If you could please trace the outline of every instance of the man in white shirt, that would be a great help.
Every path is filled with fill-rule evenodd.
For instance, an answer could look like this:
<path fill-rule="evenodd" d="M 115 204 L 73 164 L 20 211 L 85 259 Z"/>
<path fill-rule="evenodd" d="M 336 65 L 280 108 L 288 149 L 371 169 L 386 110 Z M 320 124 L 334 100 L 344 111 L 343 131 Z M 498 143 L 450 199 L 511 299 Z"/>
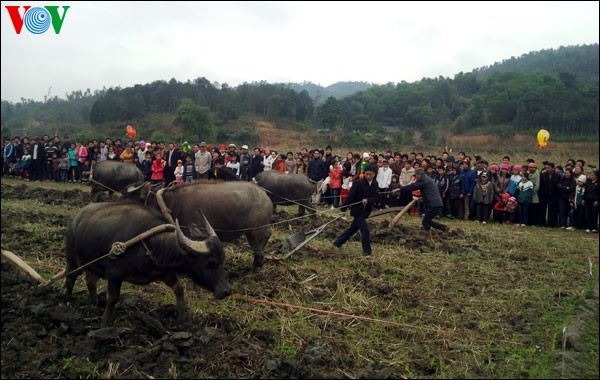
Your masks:
<path fill-rule="evenodd" d="M 389 162 L 387 159 L 383 159 L 383 166 L 378 170 L 376 179 L 378 184 L 379 190 L 379 196 L 377 204 L 375 207 L 381 209 L 386 208 L 390 208 L 387 201 L 388 197 L 388 193 L 389 187 L 391 183 L 392 174 L 393 174 L 391 169 L 389 166 Z"/>

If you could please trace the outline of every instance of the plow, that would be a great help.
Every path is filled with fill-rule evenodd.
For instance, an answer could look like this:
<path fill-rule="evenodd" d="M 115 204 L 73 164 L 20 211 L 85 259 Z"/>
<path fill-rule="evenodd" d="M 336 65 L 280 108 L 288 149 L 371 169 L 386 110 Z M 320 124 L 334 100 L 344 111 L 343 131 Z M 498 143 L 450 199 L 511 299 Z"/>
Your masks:
<path fill-rule="evenodd" d="M 279 247 L 279 251 L 282 252 L 291 249 L 288 253 L 284 254 L 281 260 L 284 260 L 288 258 L 303 247 L 318 235 L 325 230 L 326 227 L 332 223 L 340 219 L 345 219 L 344 215 L 338 215 L 322 225 L 314 229 L 307 232 L 300 231 L 295 233 L 286 239 L 283 244 Z M 371 213 L 368 218 L 369 219 L 396 212 L 398 212 L 390 222 L 387 231 L 391 232 L 400 219 L 408 212 L 415 203 L 421 199 L 420 197 L 413 196 L 413 199 L 405 206 L 385 208 Z"/>

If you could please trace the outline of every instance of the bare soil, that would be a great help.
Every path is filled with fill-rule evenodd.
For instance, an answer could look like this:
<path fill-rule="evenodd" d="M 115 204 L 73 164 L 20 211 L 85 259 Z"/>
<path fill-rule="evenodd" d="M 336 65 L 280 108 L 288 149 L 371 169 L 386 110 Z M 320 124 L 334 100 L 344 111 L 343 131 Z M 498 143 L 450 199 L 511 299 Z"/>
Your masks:
<path fill-rule="evenodd" d="M 323 244 L 310 244 L 303 248 L 302 257 L 292 257 L 292 265 L 286 265 L 278 254 L 273 254 L 260 272 L 250 273 L 251 255 L 231 253 L 245 250 L 244 242 L 226 249 L 230 281 L 238 293 L 252 297 L 276 299 L 290 289 L 295 289 L 297 305 L 342 297 L 353 305 L 350 314 L 362 310 L 367 316 L 377 309 L 382 319 L 393 320 L 393 315 L 385 310 L 395 301 L 404 305 L 407 314 L 418 311 L 414 318 L 430 324 L 419 332 L 406 328 L 382 330 L 379 325 L 345 319 L 313 319 L 307 324 L 298 310 L 272 308 L 260 311 L 261 323 L 253 321 L 257 306 L 234 300 L 216 301 L 206 292 L 186 283 L 186 299 L 201 306 L 193 307 L 186 324 L 177 324 L 172 295 L 167 287 L 157 285 L 124 288 L 113 327 L 99 328 L 102 308 L 87 302 L 87 292 L 81 278 L 73 300 L 66 299 L 61 282 L 49 287 L 39 287 L 3 260 L 1 268 L 1 310 L 2 378 L 316 378 L 493 377 L 502 366 L 492 367 L 480 360 L 479 367 L 444 372 L 442 367 L 464 356 L 453 348 L 461 331 L 469 332 L 460 339 L 472 339 L 486 329 L 484 320 L 477 321 L 465 305 L 453 305 L 440 299 L 444 306 L 428 315 L 429 305 L 422 301 L 433 294 L 419 285 L 425 279 L 399 268 L 386 267 L 375 259 L 356 258 L 357 253 L 348 247 L 340 252 L 329 244 L 348 224 L 339 224 L 325 230 L 318 238 Z M 2 209 L 2 247 L 21 255 L 26 261 L 40 264 L 45 278 L 59 272 L 65 231 L 77 209 L 90 202 L 90 193 L 84 189 L 51 190 L 43 187 L 7 184 L 2 182 L 2 201 L 32 201 L 35 206 L 24 206 L 23 211 L 13 208 Z M 481 244 L 487 237 L 477 235 L 471 243 L 465 243 L 465 232 L 455 228 L 447 238 L 428 243 L 418 225 L 398 225 L 392 233 L 387 231 L 387 217 L 372 221 L 372 242 L 379 246 L 401 246 L 416 257 L 435 254 L 493 257 Z M 329 261 L 334 256 L 354 267 L 353 284 L 340 285 L 340 278 L 326 277 L 319 286 L 310 286 L 315 270 L 302 267 L 302 260 L 321 260 L 322 266 L 335 265 Z M 276 225 L 268 250 L 275 253 L 285 237 L 297 231 L 311 231 L 331 219 L 320 216 Z M 496 324 L 504 326 L 504 334 L 528 334 L 536 314 L 524 308 L 521 315 L 495 313 Z M 365 339 L 371 339 L 368 349 L 385 353 L 407 350 L 406 364 L 365 359 L 377 355 L 366 351 L 356 353 L 356 346 L 362 346 Z M 453 331 L 431 322 L 452 310 L 464 315 L 464 320 L 458 319 Z M 484 291 L 470 279 L 460 277 L 461 287 L 468 299 Z M 529 260 L 523 253 L 513 252 L 506 259 L 518 265 Z M 597 318 L 598 292 L 589 305 L 592 315 L 582 315 L 582 319 Z M 274 216 L 274 223 L 291 219 L 296 210 L 289 209 Z M 290 314 L 303 324 L 308 332 L 286 326 Z M 506 361 L 502 349 L 494 348 L 490 361 Z M 391 286 L 386 276 L 398 277 L 407 287 Z M 424 344 L 419 351 L 435 349 L 437 354 L 408 352 Z M 32 231 L 31 220 L 49 229 Z M 264 315 L 273 319 L 273 328 L 264 327 Z M 574 353 L 575 360 L 566 366 L 577 374 L 577 357 Z M 579 353 L 586 348 L 575 343 L 568 348 Z M 356 287 L 369 297 L 362 299 L 353 291 Z M 360 246 L 357 235 L 347 246 Z M 221 306 L 228 302 L 235 302 L 236 308 Z M 289 345 L 283 344 L 282 335 L 289 336 Z M 446 291 L 455 292 L 451 280 Z M 376 347 L 380 339 L 386 346 Z M 577 331 L 574 324 L 568 331 Z M 446 351 L 448 358 L 439 358 Z"/>

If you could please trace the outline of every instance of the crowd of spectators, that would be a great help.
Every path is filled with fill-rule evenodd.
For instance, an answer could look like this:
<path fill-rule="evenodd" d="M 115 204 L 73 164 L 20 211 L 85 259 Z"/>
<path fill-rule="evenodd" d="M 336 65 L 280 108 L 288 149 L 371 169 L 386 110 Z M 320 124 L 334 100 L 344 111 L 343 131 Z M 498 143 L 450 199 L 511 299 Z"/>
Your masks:
<path fill-rule="evenodd" d="M 420 168 L 436 182 L 443 201 L 442 217 L 473 220 L 482 223 L 494 222 L 526 226 L 541 226 L 583 230 L 590 232 L 598 232 L 599 189 L 598 184 L 599 171 L 580 160 L 571 159 L 564 163 L 542 162 L 538 164 L 533 158 L 517 163 L 511 162 L 510 156 L 504 156 L 500 162 L 490 162 L 479 156 L 471 157 L 460 151 L 456 158 L 444 150 L 439 156 L 413 152 L 404 154 L 390 150 L 383 152 L 369 151 L 361 153 L 348 152 L 343 156 L 334 154 L 331 145 L 322 150 L 303 148 L 296 152 L 281 153 L 273 149 L 255 147 L 251 151 L 247 145 L 223 144 L 215 146 L 202 142 L 192 145 L 140 140 L 136 141 L 107 138 L 103 141 L 92 140 L 84 143 L 63 137 L 45 135 L 32 138 L 15 136 L 12 140 L 2 139 L 2 160 L 3 176 L 15 176 L 27 181 L 85 182 L 93 178 L 93 166 L 101 160 L 113 160 L 135 165 L 143 172 L 147 181 L 180 184 L 202 179 L 240 180 L 251 181 L 260 171 L 277 170 L 285 173 L 307 175 L 317 186 L 312 202 L 334 208 L 341 206 L 353 182 L 360 178 L 368 165 L 376 168 L 376 179 L 380 194 L 375 208 L 385 208 L 406 205 L 413 198 L 400 190 L 414 182 L 415 168 Z M 417 204 L 410 212 L 413 216 L 422 214 L 422 205 Z"/>

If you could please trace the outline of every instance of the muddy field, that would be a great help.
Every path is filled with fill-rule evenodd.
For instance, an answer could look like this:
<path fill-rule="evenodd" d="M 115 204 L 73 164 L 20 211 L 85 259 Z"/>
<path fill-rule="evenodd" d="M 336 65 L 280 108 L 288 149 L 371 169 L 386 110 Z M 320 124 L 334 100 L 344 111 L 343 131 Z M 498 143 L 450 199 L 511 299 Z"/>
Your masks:
<path fill-rule="evenodd" d="M 89 304 L 83 277 L 77 281 L 74 301 L 64 297 L 63 280 L 48 287 L 39 287 L 3 260 L 1 283 L 2 337 L 2 378 L 326 378 L 535 377 L 536 373 L 570 377 L 587 377 L 588 370 L 576 366 L 579 357 L 599 354 L 586 352 L 575 333 L 565 349 L 571 352 L 565 367 L 562 331 L 556 326 L 579 315 L 584 324 L 590 318 L 597 318 L 598 297 L 584 303 L 597 281 L 598 237 L 576 232 L 577 243 L 559 236 L 553 243 L 540 242 L 532 230 L 517 230 L 511 226 L 473 226 L 474 222 L 443 221 L 452 227 L 451 234 L 428 244 L 421 229 L 419 217 L 407 215 L 392 233 L 385 230 L 393 214 L 370 219 L 374 257 L 362 258 L 358 235 L 340 250 L 330 244 L 350 221 L 334 222 L 313 241 L 284 261 L 280 247 L 286 238 L 298 231 L 309 232 L 332 219 L 324 208 L 318 217 L 289 221 L 297 210 L 284 207 L 274 218 L 273 235 L 267 247 L 268 260 L 259 272 L 251 272 L 252 257 L 244 240 L 225 246 L 226 266 L 234 294 L 221 302 L 184 280 L 190 317 L 185 324 L 177 324 L 172 291 L 163 284 L 124 285 L 113 327 L 100 328 L 101 307 Z M 79 209 L 91 200 L 87 189 L 79 185 L 52 186 L 2 181 L 2 248 L 18 254 L 46 279 L 64 268 L 64 235 L 68 225 Z M 535 371 L 540 356 L 562 365 Z M 584 315 L 576 306 L 584 304 L 592 314 Z M 539 229 L 550 234 L 567 234 L 563 231 Z M 588 259 L 595 266 L 590 277 Z M 104 281 L 99 289 L 104 296 Z"/>

